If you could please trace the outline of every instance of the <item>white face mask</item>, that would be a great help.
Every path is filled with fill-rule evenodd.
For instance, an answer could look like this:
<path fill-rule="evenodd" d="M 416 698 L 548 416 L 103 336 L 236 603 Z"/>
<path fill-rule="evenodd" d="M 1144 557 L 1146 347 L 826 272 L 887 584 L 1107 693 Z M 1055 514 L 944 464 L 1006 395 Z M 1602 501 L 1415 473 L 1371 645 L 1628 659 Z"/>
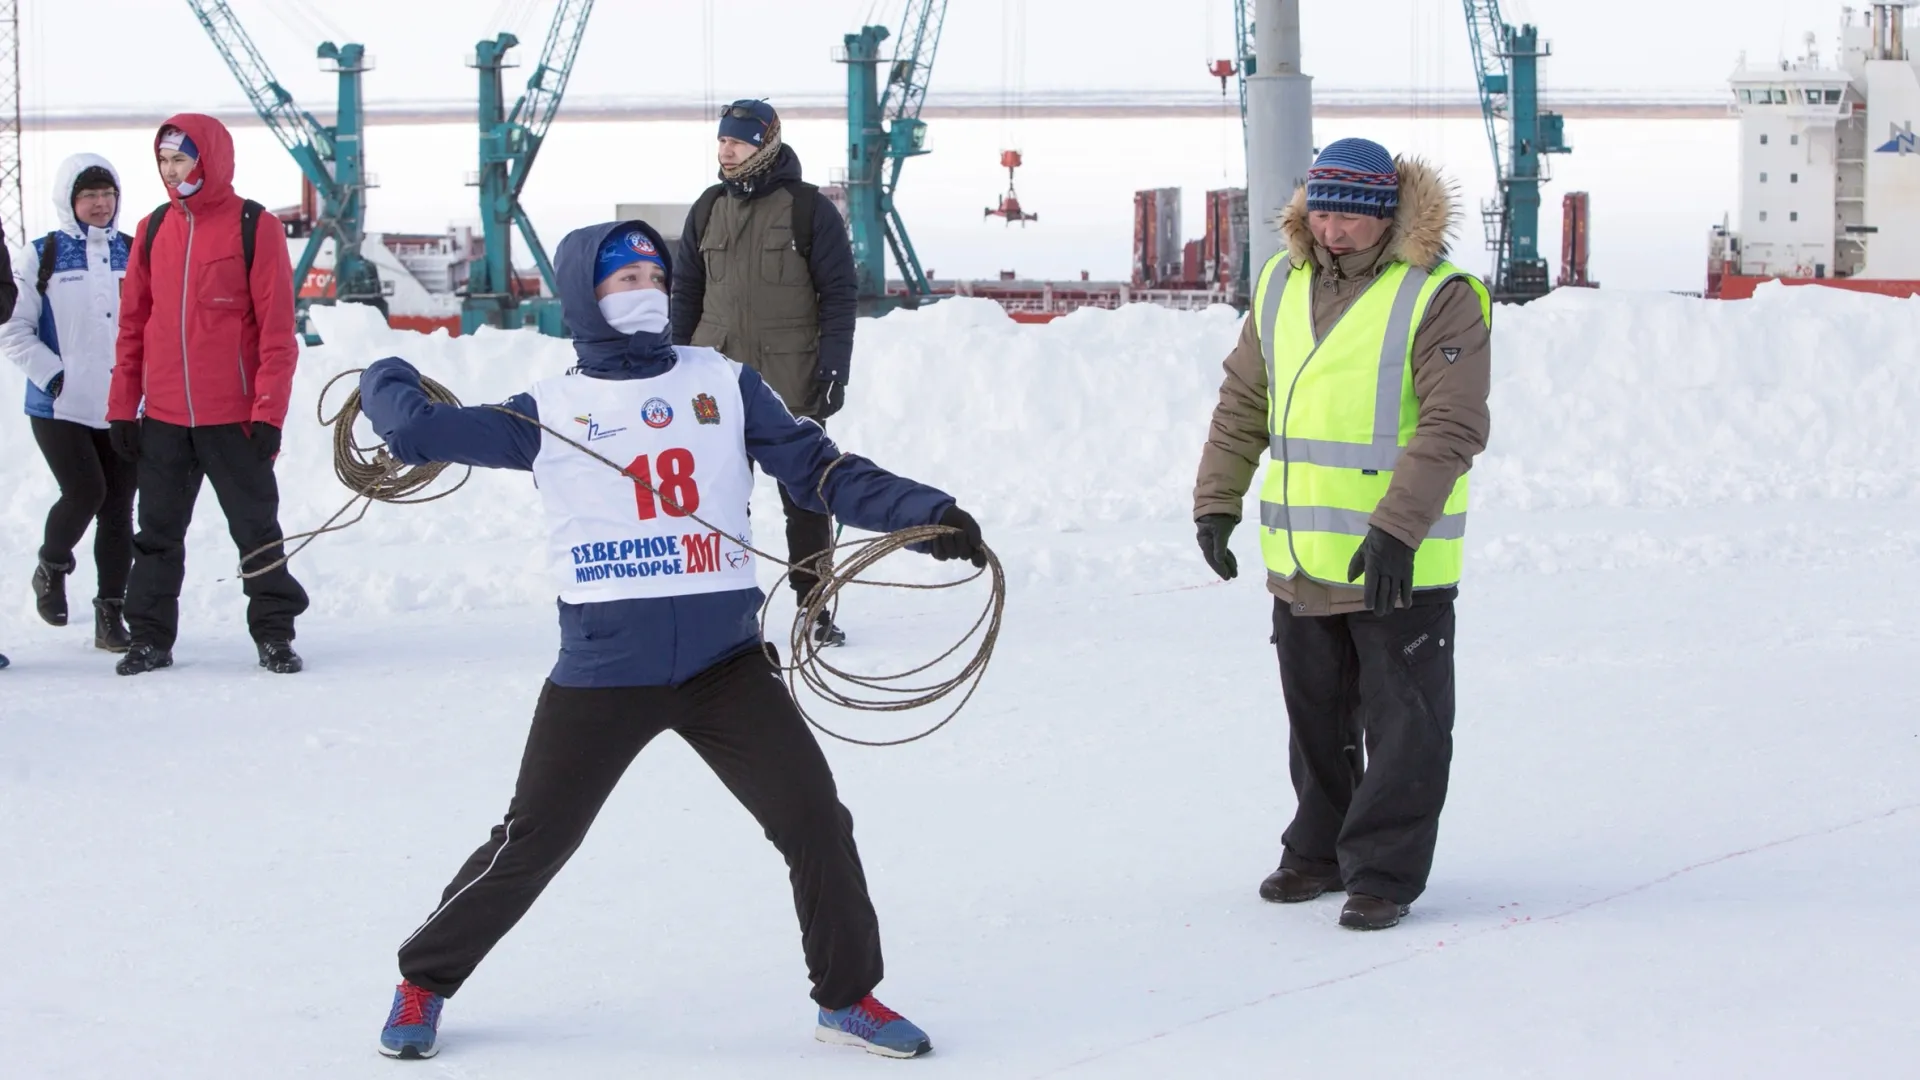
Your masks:
<path fill-rule="evenodd" d="M 657 333 L 665 329 L 669 321 L 669 296 L 661 290 L 649 288 L 612 293 L 598 301 L 599 310 L 613 329 L 622 334 Z"/>

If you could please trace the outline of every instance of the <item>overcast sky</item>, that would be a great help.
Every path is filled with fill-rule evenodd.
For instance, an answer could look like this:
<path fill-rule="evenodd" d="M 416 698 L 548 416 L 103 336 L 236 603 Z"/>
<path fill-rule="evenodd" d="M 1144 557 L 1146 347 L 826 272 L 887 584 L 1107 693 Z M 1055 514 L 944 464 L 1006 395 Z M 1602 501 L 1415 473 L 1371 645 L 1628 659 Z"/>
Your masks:
<path fill-rule="evenodd" d="M 839 93 L 845 73 L 830 57 L 844 34 L 869 19 L 895 25 L 905 0 L 599 0 L 570 88 L 574 93 L 647 98 Z M 1232 0 L 952 0 L 932 88 L 995 92 L 1014 84 L 1010 24 L 1025 27 L 1024 85 L 1030 90 L 1083 88 L 1156 90 L 1208 88 L 1207 59 L 1230 51 Z M 1800 51 L 1803 32 L 1817 31 L 1822 51 L 1832 50 L 1841 4 L 1823 0 L 1506 0 L 1507 19 L 1538 23 L 1555 49 L 1544 82 L 1570 88 L 1719 90 L 1741 49 L 1761 60 Z M 554 0 L 230 0 L 281 82 L 316 110 L 329 102 L 333 86 L 317 69 L 312 50 L 328 35 L 366 43 L 379 65 L 365 83 L 369 101 L 459 99 L 473 95 L 475 78 L 463 63 L 475 40 L 503 28 L 519 30 L 531 62 L 556 4 Z M 111 106 L 204 107 L 243 100 L 184 0 L 21 0 L 26 110 Z M 1306 71 L 1328 88 L 1468 89 L 1473 86 L 1461 3 L 1455 0 L 1305 0 L 1303 33 Z"/>

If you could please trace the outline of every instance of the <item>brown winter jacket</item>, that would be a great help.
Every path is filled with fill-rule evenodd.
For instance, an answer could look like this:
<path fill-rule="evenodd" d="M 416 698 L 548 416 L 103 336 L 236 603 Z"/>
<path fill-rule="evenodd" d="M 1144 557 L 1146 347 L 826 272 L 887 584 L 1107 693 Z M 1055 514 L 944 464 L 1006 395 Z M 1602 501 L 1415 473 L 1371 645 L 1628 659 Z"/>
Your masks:
<path fill-rule="evenodd" d="M 1416 334 L 1412 357 L 1414 389 L 1419 403 L 1416 430 L 1400 457 L 1389 489 L 1371 517 L 1370 524 L 1417 548 L 1439 516 L 1455 483 L 1486 445 L 1489 431 L 1490 331 L 1474 289 L 1464 281 L 1452 281 L 1437 291 Z M 1453 190 L 1435 169 L 1418 159 L 1399 159 L 1399 206 L 1394 221 L 1379 246 L 1338 257 L 1315 244 L 1307 225 L 1304 188 L 1297 192 L 1278 220 L 1295 265 L 1310 264 L 1314 270 L 1312 313 L 1315 337 L 1326 332 L 1380 274 L 1399 260 L 1430 268 L 1447 255 L 1446 236 L 1460 216 Z M 1240 520 L 1243 501 L 1269 444 L 1267 375 L 1254 315 L 1249 313 L 1236 346 L 1225 361 L 1225 375 L 1196 479 L 1194 517 L 1222 513 Z M 1268 574 L 1268 589 L 1302 615 L 1340 614 L 1364 609 L 1359 588 L 1329 587 L 1302 577 L 1283 579 Z"/>

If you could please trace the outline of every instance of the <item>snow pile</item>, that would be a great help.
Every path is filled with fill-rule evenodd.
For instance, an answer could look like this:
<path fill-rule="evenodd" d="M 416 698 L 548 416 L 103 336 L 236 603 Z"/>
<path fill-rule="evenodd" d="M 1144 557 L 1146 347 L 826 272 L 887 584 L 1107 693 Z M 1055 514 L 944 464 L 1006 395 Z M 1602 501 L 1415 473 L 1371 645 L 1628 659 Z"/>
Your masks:
<path fill-rule="evenodd" d="M 1524 308 L 1496 312 L 1496 374 L 1492 401 L 1493 441 L 1473 476 L 1480 506 L 1523 509 L 1582 507 L 1669 507 L 1814 498 L 1886 498 L 1920 494 L 1920 445 L 1906 435 L 1920 410 L 1920 371 L 1911 358 L 1920 333 L 1920 299 L 1894 299 L 1836 290 L 1773 285 L 1751 301 L 1724 303 L 1669 296 L 1562 290 Z"/>
<path fill-rule="evenodd" d="M 1920 493 L 1920 445 L 1902 435 L 1920 408 L 1920 369 L 1908 360 L 1909 343 L 1920 336 L 1920 303 L 1830 290 L 1772 288 L 1751 302 L 1717 303 L 1661 295 L 1568 291 L 1497 313 L 1493 446 L 1474 472 L 1479 509 L 1678 508 L 1788 500 L 1890 498 Z M 828 425 L 842 447 L 957 494 L 995 536 L 1016 581 L 1143 575 L 1187 548 L 1192 479 L 1226 356 L 1241 320 L 1227 307 L 1186 314 L 1138 304 L 1118 311 L 1085 311 L 1043 326 L 1013 324 L 989 301 L 957 300 L 860 324 L 850 408 Z M 295 564 L 316 595 L 316 611 L 488 606 L 549 601 L 535 491 L 522 475 L 478 473 L 458 495 L 420 507 L 375 507 L 358 526 L 321 539 Z M 314 309 L 325 344 L 304 351 L 281 464 L 282 524 L 293 532 L 324 522 L 349 496 L 332 475 L 330 433 L 316 424 L 316 403 L 329 379 L 386 355 L 402 355 L 471 404 L 499 400 L 573 363 L 570 345 L 523 331 L 487 331 L 460 339 L 389 330 L 366 308 Z M 19 415 L 0 424 L 0 561 L 19 568 L 29 563 L 54 486 Z M 238 590 L 209 580 L 230 573 L 232 550 L 213 500 L 205 499 L 191 537 L 188 607 L 238 604 Z M 1482 531 L 1476 543 L 1496 547 L 1484 568 L 1545 569 L 1558 556 Z M 764 475 L 754 503 L 761 536 L 779 545 L 779 509 Z M 324 404 L 336 410 L 352 383 L 343 379 Z M 1058 534 L 1092 531 L 1080 544 Z"/>

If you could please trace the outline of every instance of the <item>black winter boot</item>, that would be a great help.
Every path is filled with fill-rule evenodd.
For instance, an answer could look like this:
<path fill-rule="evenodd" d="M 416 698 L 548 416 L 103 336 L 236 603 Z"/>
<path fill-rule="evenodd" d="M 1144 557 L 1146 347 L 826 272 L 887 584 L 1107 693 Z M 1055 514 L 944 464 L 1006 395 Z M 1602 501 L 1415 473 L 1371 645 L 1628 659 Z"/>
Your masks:
<path fill-rule="evenodd" d="M 98 649 L 114 652 L 126 652 L 130 648 L 131 638 L 123 619 L 124 600 L 99 598 L 93 601 L 96 616 L 94 645 Z"/>
<path fill-rule="evenodd" d="M 1259 894 L 1263 900 L 1280 903 L 1296 903 L 1314 899 L 1327 892 L 1339 892 L 1344 888 L 1337 869 L 1325 875 L 1316 875 L 1287 867 L 1281 867 L 1267 877 L 1260 885 Z"/>
<path fill-rule="evenodd" d="M 257 643 L 260 666 L 272 672 L 284 674 L 297 673 L 303 670 L 303 661 L 293 649 L 290 643 L 285 641 L 266 641 Z"/>
<path fill-rule="evenodd" d="M 116 665 L 115 670 L 117 674 L 124 676 L 140 674 L 172 666 L 171 651 L 146 643 L 132 643 L 127 652 Z"/>
<path fill-rule="evenodd" d="M 53 626 L 64 626 L 68 624 L 69 611 L 65 588 L 65 578 L 75 567 L 71 561 L 63 567 L 40 560 L 32 577 L 32 585 L 36 598 L 36 609 L 42 620 Z"/>
<path fill-rule="evenodd" d="M 1339 920 L 1340 926 L 1357 930 L 1377 930 L 1394 927 L 1409 911 L 1409 906 L 1362 893 L 1353 893 L 1343 907 Z"/>
<path fill-rule="evenodd" d="M 845 633 L 833 623 L 830 612 L 822 611 L 818 615 L 811 632 L 812 643 L 819 647 L 828 647 L 843 646 L 847 639 Z"/>

